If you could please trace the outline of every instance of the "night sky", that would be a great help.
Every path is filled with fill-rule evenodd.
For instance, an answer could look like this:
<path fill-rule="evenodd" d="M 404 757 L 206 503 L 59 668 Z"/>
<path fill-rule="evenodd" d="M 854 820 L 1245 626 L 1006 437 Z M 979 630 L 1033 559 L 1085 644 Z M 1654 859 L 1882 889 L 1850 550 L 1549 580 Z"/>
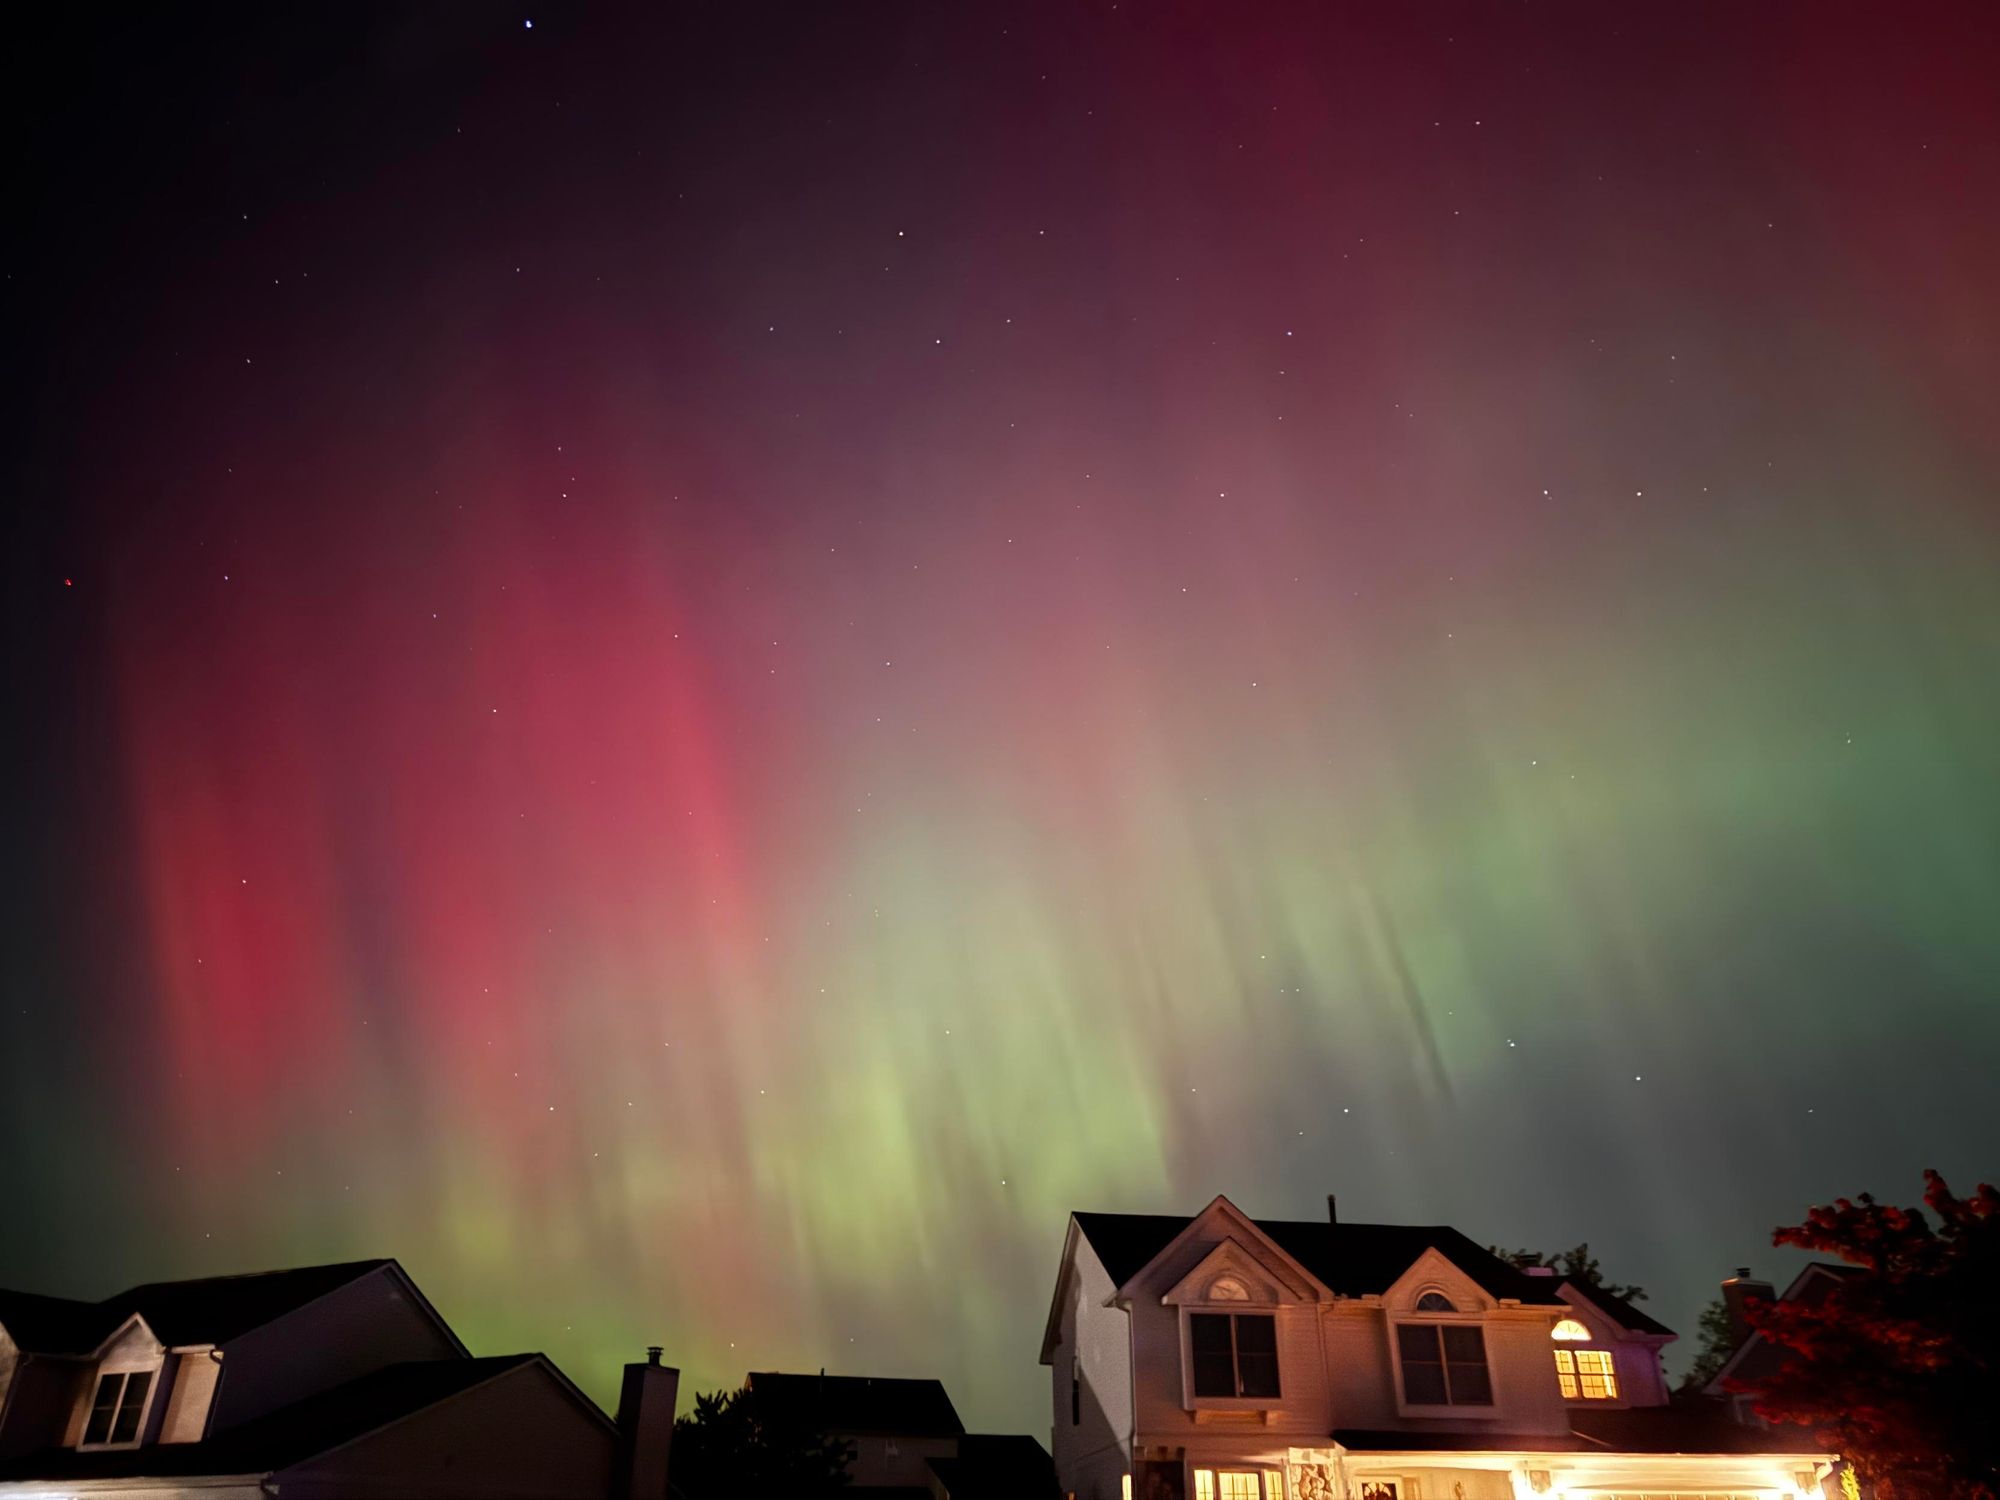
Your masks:
<path fill-rule="evenodd" d="M 0 1283 L 93 1298 L 136 1280 L 394 1253 L 479 1352 L 541 1347 L 607 1400 L 617 1365 L 654 1341 L 703 1389 L 765 1367 L 944 1377 L 970 1425 L 1046 1432 L 1048 1391 L 1034 1360 L 1068 1210 L 1192 1211 L 1220 1191 L 1257 1215 L 1452 1222 L 1483 1242 L 1592 1248 L 1687 1337 L 1716 1280 L 1740 1262 L 1783 1273 L 1768 1232 L 1834 1194 L 1993 1174 L 2000 1118 L 2000 9 L 1946 6 L 854 4 L 334 8 L 71 22 L 7 48 L 5 828 L 0 828 Z"/>

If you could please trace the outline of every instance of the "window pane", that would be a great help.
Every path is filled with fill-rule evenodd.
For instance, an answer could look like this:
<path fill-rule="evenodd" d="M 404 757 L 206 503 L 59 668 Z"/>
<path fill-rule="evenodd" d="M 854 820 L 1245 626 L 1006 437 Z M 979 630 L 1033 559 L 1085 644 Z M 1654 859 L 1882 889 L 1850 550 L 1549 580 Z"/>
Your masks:
<path fill-rule="evenodd" d="M 95 1392 L 92 1410 L 82 1441 L 87 1444 L 103 1443 L 108 1440 L 112 1423 L 124 1381 L 122 1373 L 101 1376 Z"/>
<path fill-rule="evenodd" d="M 1246 1397 L 1276 1397 L 1280 1394 L 1274 1317 L 1267 1315 L 1236 1315 L 1235 1322 L 1237 1372 L 1240 1394 Z"/>
<path fill-rule="evenodd" d="M 1447 1326 L 1440 1329 L 1445 1356 L 1447 1362 L 1485 1362 L 1485 1355 L 1482 1330 L 1478 1327 L 1462 1326 Z"/>
<path fill-rule="evenodd" d="M 1565 1400 L 1574 1400 L 1579 1398 L 1579 1388 L 1575 1370 L 1575 1361 L 1569 1350 L 1557 1349 L 1554 1353 L 1560 1392 Z"/>
<path fill-rule="evenodd" d="M 1443 1294 L 1433 1291 L 1424 1293 L 1416 1303 L 1416 1310 L 1427 1312 L 1455 1312 L 1454 1304 Z"/>
<path fill-rule="evenodd" d="M 152 1378 L 151 1372 L 138 1372 L 128 1375 L 110 1439 L 115 1443 L 131 1442 L 137 1437 L 140 1419 Z"/>
<path fill-rule="evenodd" d="M 1618 1395 L 1611 1352 L 1606 1350 L 1578 1350 L 1577 1357 L 1581 1378 L 1582 1396 L 1587 1399 L 1613 1399 Z"/>
<path fill-rule="evenodd" d="M 1190 1332 L 1191 1370 L 1195 1394 L 1199 1396 L 1234 1397 L 1237 1393 L 1231 1342 L 1231 1319 L 1228 1315 L 1194 1314 L 1189 1318 Z"/>
<path fill-rule="evenodd" d="M 1441 1332 L 1446 1362 L 1451 1403 L 1459 1405 L 1492 1405 L 1491 1381 L 1486 1362 L 1482 1331 L 1478 1327 L 1445 1327 Z"/>
<path fill-rule="evenodd" d="M 1448 1398 L 1437 1330 L 1433 1325 L 1398 1325 L 1397 1332 L 1406 1401 L 1415 1404 L 1446 1404 Z"/>
<path fill-rule="evenodd" d="M 1259 1500 L 1259 1476 L 1254 1472 L 1221 1472 L 1218 1477 L 1220 1482 L 1219 1500 Z"/>
<path fill-rule="evenodd" d="M 1215 1500 L 1216 1477 L 1213 1470 L 1200 1469 L 1195 1471 L 1195 1488 L 1196 1500 Z"/>
<path fill-rule="evenodd" d="M 1264 1474 L 1264 1490 L 1265 1500 L 1285 1500 L 1284 1480 L 1282 1470 L 1266 1470 Z"/>

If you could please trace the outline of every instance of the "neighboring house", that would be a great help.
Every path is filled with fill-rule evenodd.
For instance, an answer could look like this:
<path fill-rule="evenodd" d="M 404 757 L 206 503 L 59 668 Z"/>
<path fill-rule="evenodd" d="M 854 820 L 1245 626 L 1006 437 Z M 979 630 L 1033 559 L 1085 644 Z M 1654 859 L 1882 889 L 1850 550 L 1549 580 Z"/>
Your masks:
<path fill-rule="evenodd" d="M 664 1456 L 671 1429 L 675 1372 L 654 1365 L 627 1369 L 627 1438 L 541 1354 L 474 1359 L 394 1260 L 373 1261 L 142 1286 L 93 1304 L 0 1290 L 0 1496 L 106 1493 L 258 1500 L 393 1494 L 411 1500 L 592 1500 L 665 1491 Z"/>
<path fill-rule="evenodd" d="M 934 1379 L 906 1379 L 752 1372 L 745 1381 L 782 1421 L 845 1441 L 852 1450 L 848 1477 L 853 1488 L 881 1497 L 897 1494 L 920 1500 L 1053 1500 L 1057 1494 L 1052 1463 L 1037 1439 L 1023 1436 L 968 1434 L 941 1382 Z"/>
<path fill-rule="evenodd" d="M 1789 1357 L 1787 1351 L 1750 1327 L 1743 1308 L 1750 1302 L 1773 1300 L 1772 1284 L 1753 1277 L 1745 1266 L 1720 1284 L 1734 1342 L 1733 1352 L 1702 1392 L 1726 1402 L 1732 1415 L 1741 1424 L 1768 1427 L 1753 1409 L 1760 1389 Z M 1834 1262 L 1813 1262 L 1807 1265 L 1776 1300 L 1816 1304 L 1836 1285 L 1859 1271 L 1855 1266 Z M 1743 1387 L 1732 1391 L 1731 1384 Z"/>
<path fill-rule="evenodd" d="M 1521 1272 L 1452 1228 L 1253 1220 L 1220 1196 L 1193 1217 L 1076 1213 L 1069 1224 L 1041 1354 L 1053 1377 L 1053 1454 L 1061 1488 L 1082 1500 L 1505 1500 L 1587 1491 L 1598 1497 L 1722 1496 L 1793 1500 L 1828 1474 L 1832 1457 L 1716 1416 L 1668 1409 L 1658 1353 L 1673 1333 L 1597 1287 Z"/>
<path fill-rule="evenodd" d="M 956 1457 L 931 1459 L 933 1500 L 1056 1500 L 1059 1493 L 1051 1457 L 1036 1438 L 1023 1435 L 991 1435 L 969 1434 L 960 1440 Z"/>

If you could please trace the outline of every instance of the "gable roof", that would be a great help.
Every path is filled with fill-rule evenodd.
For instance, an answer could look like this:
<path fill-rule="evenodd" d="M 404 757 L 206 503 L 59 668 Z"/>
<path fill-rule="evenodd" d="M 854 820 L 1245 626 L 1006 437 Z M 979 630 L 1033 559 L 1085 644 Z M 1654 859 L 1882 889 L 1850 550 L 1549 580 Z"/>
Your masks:
<path fill-rule="evenodd" d="M 919 1436 L 962 1436 L 965 1430 L 941 1382 L 935 1379 L 908 1379 L 752 1372 L 746 1382 L 779 1418 L 806 1429 L 835 1434 L 871 1434 Z"/>
<path fill-rule="evenodd" d="M 20 1480 L 56 1481 L 164 1476 L 269 1474 L 314 1458 L 528 1364 L 545 1361 L 538 1353 L 506 1356 L 420 1361 L 391 1365 L 196 1443 L 155 1444 L 135 1449 L 96 1451 L 51 1448 L 0 1462 L 0 1482 Z"/>
<path fill-rule="evenodd" d="M 197 1343 L 221 1343 L 274 1320 L 394 1262 L 386 1258 L 254 1273 L 145 1284 L 106 1299 L 104 1306 L 117 1306 L 124 1315 L 139 1314 L 162 1342 L 170 1346 Z"/>
<path fill-rule="evenodd" d="M 1427 1249 L 1435 1249 L 1495 1299 L 1512 1299 L 1529 1304 L 1560 1305 L 1548 1278 L 1530 1278 L 1450 1226 L 1417 1226 L 1253 1219 L 1253 1224 L 1335 1294 L 1352 1297 L 1384 1293 Z M 1122 1286 L 1150 1263 L 1192 1220 L 1191 1216 L 1078 1213 L 1072 1216 L 1116 1285 Z"/>
<path fill-rule="evenodd" d="M 399 1285 L 463 1355 L 465 1347 L 393 1258 L 376 1259 L 138 1285 L 93 1304 L 0 1289 L 0 1323 L 21 1348 L 45 1355 L 81 1357 L 95 1353 L 104 1340 L 137 1315 L 165 1347 L 221 1344 L 271 1322 L 383 1268 L 390 1269 Z"/>
<path fill-rule="evenodd" d="M 1568 1287 L 1606 1316 L 1629 1332 L 1672 1338 L 1679 1337 L 1674 1331 L 1636 1308 L 1630 1300 L 1613 1295 L 1598 1285 L 1567 1276 L 1548 1278 L 1557 1288 Z"/>

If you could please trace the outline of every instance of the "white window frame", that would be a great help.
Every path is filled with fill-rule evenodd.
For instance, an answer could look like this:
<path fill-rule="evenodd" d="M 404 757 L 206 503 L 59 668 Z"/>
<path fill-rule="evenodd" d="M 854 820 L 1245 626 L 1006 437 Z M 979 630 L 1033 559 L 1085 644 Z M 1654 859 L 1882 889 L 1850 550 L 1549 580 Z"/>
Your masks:
<path fill-rule="evenodd" d="M 1494 1358 L 1492 1342 L 1488 1335 L 1491 1331 L 1483 1311 L 1449 1313 L 1393 1313 L 1386 1320 L 1389 1359 L 1391 1365 L 1399 1414 L 1405 1416 L 1448 1416 L 1473 1420 L 1491 1419 L 1499 1415 L 1503 1399 L 1502 1385 Z M 1399 1329 L 1407 1325 L 1435 1328 L 1446 1326 L 1471 1326 L 1480 1329 L 1491 1400 L 1485 1404 L 1414 1402 L 1408 1399 L 1405 1389 Z M 1442 1287 L 1424 1287 L 1416 1295 L 1435 1290 L 1449 1297 Z"/>
<path fill-rule="evenodd" d="M 1259 1494 L 1263 1500 L 1285 1500 L 1284 1466 L 1280 1464 L 1252 1464 L 1242 1461 L 1203 1461 L 1189 1463 L 1189 1500 L 1222 1500 L 1221 1483 L 1222 1476 L 1249 1476 L 1257 1480 Z M 1201 1483 L 1202 1476 L 1211 1476 L 1213 1483 L 1205 1497 Z M 1274 1478 L 1277 1492 L 1271 1493 Z"/>
<path fill-rule="evenodd" d="M 85 1394 L 77 1447 L 79 1451 L 101 1452 L 137 1448 L 144 1443 L 151 1414 L 162 1384 L 163 1364 L 119 1364 L 99 1367 Z M 130 1378 L 137 1375 L 150 1376 L 145 1397 L 141 1403 L 134 1435 L 128 1440 L 112 1440 L 108 1432 L 106 1440 L 94 1442 L 88 1440 L 89 1427 L 103 1381 L 120 1378 L 119 1403 L 114 1406 L 110 1433 L 115 1433 L 117 1413 Z"/>
<path fill-rule="evenodd" d="M 1228 1300 L 1219 1302 L 1183 1303 L 1178 1307 L 1183 1410 L 1240 1411 L 1262 1412 L 1275 1409 L 1283 1405 L 1288 1387 L 1278 1303 Z M 1277 1356 L 1279 1394 L 1270 1397 L 1214 1396 L 1197 1396 L 1193 1389 L 1192 1366 L 1191 1316 L 1197 1315 L 1266 1316 L 1272 1317 L 1274 1344 Z"/>

